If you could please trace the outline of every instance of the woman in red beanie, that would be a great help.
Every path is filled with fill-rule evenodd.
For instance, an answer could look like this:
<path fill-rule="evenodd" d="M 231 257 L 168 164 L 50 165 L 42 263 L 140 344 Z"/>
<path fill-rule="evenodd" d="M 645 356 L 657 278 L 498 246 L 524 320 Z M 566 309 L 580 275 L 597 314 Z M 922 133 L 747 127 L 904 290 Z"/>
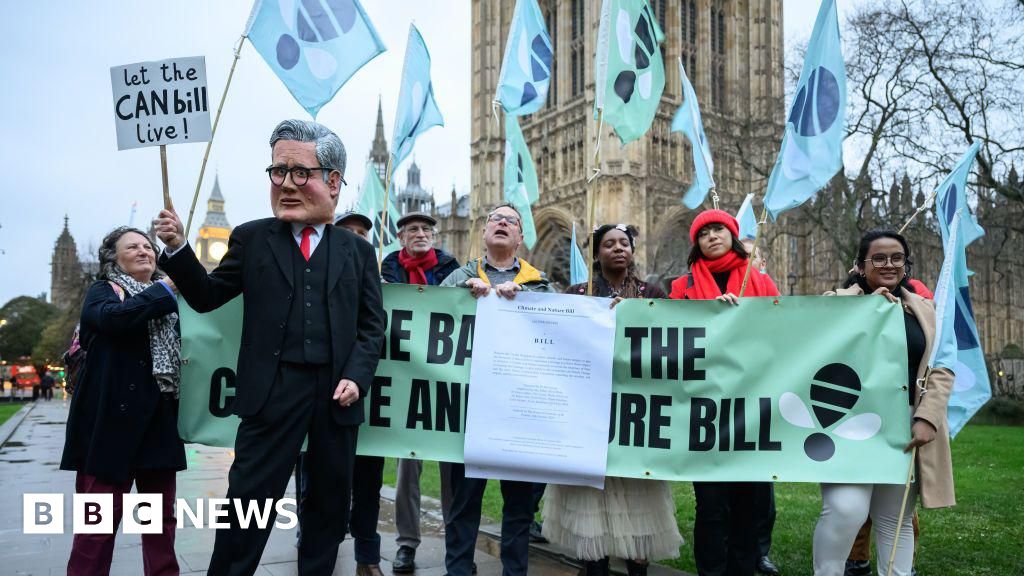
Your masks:
<path fill-rule="evenodd" d="M 753 576 L 761 558 L 758 525 L 766 499 L 771 497 L 771 483 L 731 482 L 694 482 L 696 513 L 694 529 L 694 557 L 699 575 Z M 737 306 L 743 280 L 748 267 L 748 254 L 738 238 L 738 224 L 735 218 L 724 211 L 715 209 L 705 211 L 698 215 L 690 228 L 690 238 L 693 244 L 688 260 L 691 271 L 673 282 L 670 298 L 677 299 L 704 300 L 718 299 Z M 780 294 L 770 277 L 751 266 L 744 296 L 774 297 Z"/>
<path fill-rule="evenodd" d="M 748 261 L 748 254 L 738 238 L 738 224 L 735 218 L 725 211 L 714 209 L 704 211 L 697 216 L 690 228 L 690 238 L 693 245 L 688 258 L 690 273 L 675 280 L 671 286 L 670 298 L 700 300 L 717 299 L 737 304 Z M 752 266 L 743 296 L 758 296 L 773 297 L 779 295 L 779 291 L 769 276 Z"/>

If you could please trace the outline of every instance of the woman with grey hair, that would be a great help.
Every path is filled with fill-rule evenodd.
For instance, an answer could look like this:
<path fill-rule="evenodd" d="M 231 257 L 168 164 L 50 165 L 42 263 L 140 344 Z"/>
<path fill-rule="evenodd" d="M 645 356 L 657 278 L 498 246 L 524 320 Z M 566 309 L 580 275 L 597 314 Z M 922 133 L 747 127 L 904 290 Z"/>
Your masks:
<path fill-rule="evenodd" d="M 119 227 L 105 237 L 99 250 L 100 276 L 90 287 L 81 308 L 80 343 L 88 351 L 81 380 L 72 397 L 61 469 L 76 471 L 76 493 L 113 495 L 114 533 L 122 514 L 122 498 L 135 484 L 139 493 L 159 493 L 162 497 L 162 532 L 142 536 L 145 575 L 177 575 L 179 570 L 174 551 L 174 509 L 176 472 L 186 468 L 183 444 L 177 433 L 178 388 L 180 377 L 180 341 L 174 284 L 157 270 L 154 246 L 147 234 L 135 228 Z M 112 559 L 115 534 L 75 534 L 68 565 L 68 575 L 108 574 Z"/>

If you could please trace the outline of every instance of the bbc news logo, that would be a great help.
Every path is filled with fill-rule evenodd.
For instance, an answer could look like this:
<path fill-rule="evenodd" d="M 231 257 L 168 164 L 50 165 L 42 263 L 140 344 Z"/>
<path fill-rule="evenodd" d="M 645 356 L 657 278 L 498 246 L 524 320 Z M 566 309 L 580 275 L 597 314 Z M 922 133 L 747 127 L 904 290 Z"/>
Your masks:
<path fill-rule="evenodd" d="M 282 529 L 297 528 L 298 520 L 296 501 L 292 498 L 253 500 L 218 498 L 198 498 L 191 504 L 185 499 L 178 497 L 175 501 L 176 529 L 188 526 L 201 529 L 225 529 L 230 527 L 230 518 L 233 512 L 241 528 L 267 528 L 273 511 L 278 515 L 273 526 Z M 73 534 L 113 534 L 117 526 L 113 494 L 73 494 L 71 514 Z M 163 524 L 162 494 L 157 493 L 126 493 L 121 498 L 120 523 L 125 534 L 160 534 Z M 64 494 L 51 494 L 36 493 L 23 495 L 23 534 L 61 534 L 65 533 Z"/>

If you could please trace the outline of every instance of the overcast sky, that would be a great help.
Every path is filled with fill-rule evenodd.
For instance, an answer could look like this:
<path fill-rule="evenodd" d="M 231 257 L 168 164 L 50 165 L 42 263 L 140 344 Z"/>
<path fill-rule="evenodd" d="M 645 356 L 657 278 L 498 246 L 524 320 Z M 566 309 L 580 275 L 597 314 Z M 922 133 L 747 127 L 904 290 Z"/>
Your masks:
<path fill-rule="evenodd" d="M 3 133 L 0 143 L 4 180 L 0 198 L 0 305 L 19 294 L 37 295 L 50 290 L 50 257 L 66 213 L 80 252 L 94 252 L 105 232 L 128 221 L 137 203 L 133 224 L 144 229 L 162 205 L 158 147 L 118 151 L 114 126 L 109 68 L 118 65 L 177 57 L 205 55 L 211 112 L 215 110 L 230 67 L 233 48 L 249 16 L 252 0 L 117 1 L 113 0 L 36 0 L 9 3 L 0 24 L 5 53 L 0 72 L 7 83 L 0 99 Z M 414 154 L 421 168 L 423 185 L 445 201 L 453 184 L 460 195 L 470 190 L 470 0 L 361 0 L 388 50 L 358 71 L 316 118 L 339 133 L 348 150 L 349 164 L 339 209 L 354 201 L 373 135 L 378 96 L 382 101 L 389 145 L 409 22 L 417 24 L 431 53 L 433 85 L 446 124 L 420 136 Z M 308 117 L 254 49 L 246 43 L 232 82 L 193 221 L 191 238 L 205 215 L 205 201 L 217 173 L 232 225 L 270 215 L 265 169 L 270 159 L 267 137 L 279 119 Z M 205 144 L 168 145 L 171 196 L 185 221 Z M 783 21 L 787 42 L 808 38 L 818 6 L 818 0 L 786 0 Z M 399 169 L 399 185 L 405 185 L 405 165 Z M 855 0 L 839 1 L 841 11 Z"/>

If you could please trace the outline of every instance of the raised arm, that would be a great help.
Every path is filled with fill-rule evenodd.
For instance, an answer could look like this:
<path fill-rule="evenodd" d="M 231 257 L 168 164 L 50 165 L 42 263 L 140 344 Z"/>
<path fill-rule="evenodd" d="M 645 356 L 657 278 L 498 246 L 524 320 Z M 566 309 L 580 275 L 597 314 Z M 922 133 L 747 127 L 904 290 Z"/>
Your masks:
<path fill-rule="evenodd" d="M 159 260 L 160 266 L 172 279 L 190 307 L 201 313 L 214 310 L 237 296 L 242 290 L 242 274 L 245 248 L 242 231 L 247 229 L 244 225 L 234 229 L 230 235 L 228 250 L 215 270 L 208 273 L 197 258 L 191 247 L 185 242 L 180 221 L 173 210 L 162 210 L 159 218 L 154 221 L 159 237 L 167 246 Z"/>
<path fill-rule="evenodd" d="M 92 328 L 100 333 L 112 336 L 120 336 L 145 326 L 148 321 L 177 311 L 177 301 L 166 287 L 156 283 L 134 296 L 126 297 L 123 302 L 108 282 L 96 282 L 89 289 L 83 304 L 81 319 L 81 326 Z"/>

